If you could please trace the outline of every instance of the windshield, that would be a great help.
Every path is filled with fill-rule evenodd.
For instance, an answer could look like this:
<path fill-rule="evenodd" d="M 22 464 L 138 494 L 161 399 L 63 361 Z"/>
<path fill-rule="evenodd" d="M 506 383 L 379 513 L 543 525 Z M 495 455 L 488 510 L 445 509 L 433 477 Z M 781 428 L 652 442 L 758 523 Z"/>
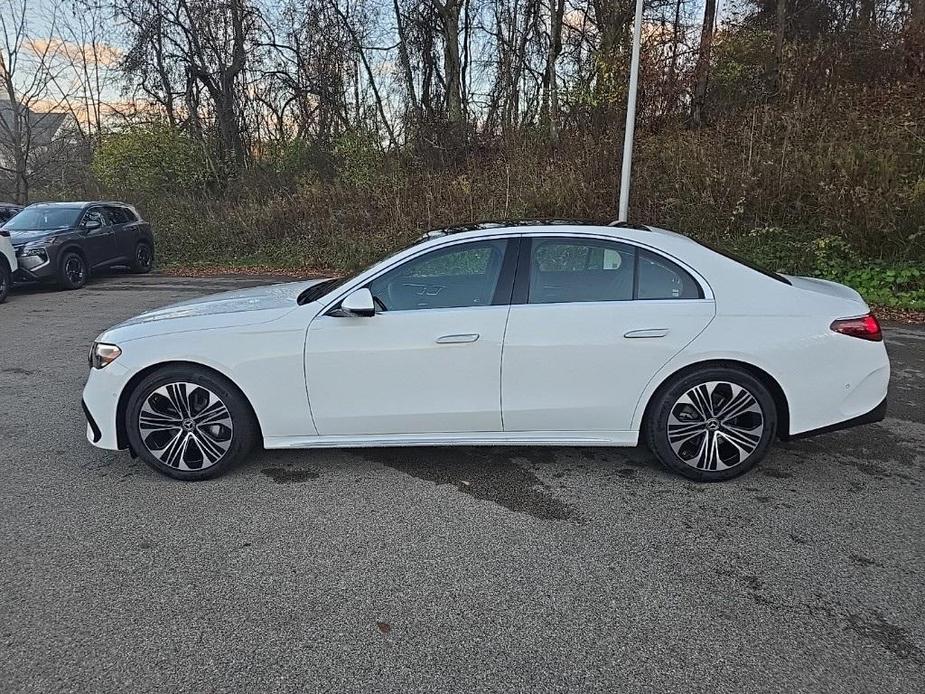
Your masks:
<path fill-rule="evenodd" d="M 40 230 L 49 230 L 73 226 L 77 221 L 83 208 L 39 206 L 25 208 L 3 226 L 5 230 L 11 231 Z"/>

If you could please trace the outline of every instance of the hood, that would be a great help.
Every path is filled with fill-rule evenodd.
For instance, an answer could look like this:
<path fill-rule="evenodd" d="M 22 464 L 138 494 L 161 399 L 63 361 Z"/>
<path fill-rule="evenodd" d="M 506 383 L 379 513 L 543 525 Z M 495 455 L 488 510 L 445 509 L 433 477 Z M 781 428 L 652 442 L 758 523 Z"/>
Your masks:
<path fill-rule="evenodd" d="M 120 324 L 116 328 L 187 318 L 203 317 L 271 311 L 287 311 L 298 307 L 297 299 L 303 291 L 325 280 L 323 278 L 308 281 L 262 286 L 211 295 L 178 303 L 143 313 Z"/>
<path fill-rule="evenodd" d="M 212 295 L 175 304 L 147 312 L 123 322 L 104 332 L 97 340 L 119 344 L 137 339 L 177 333 L 209 330 L 242 328 L 271 322 L 281 318 L 298 308 L 298 297 L 302 292 L 325 279 L 262 286 Z"/>
<path fill-rule="evenodd" d="M 11 240 L 13 244 L 18 246 L 33 242 L 47 239 L 61 233 L 71 230 L 71 227 L 59 227 L 61 228 L 37 230 L 17 230 L 7 229 L 11 236 Z"/>

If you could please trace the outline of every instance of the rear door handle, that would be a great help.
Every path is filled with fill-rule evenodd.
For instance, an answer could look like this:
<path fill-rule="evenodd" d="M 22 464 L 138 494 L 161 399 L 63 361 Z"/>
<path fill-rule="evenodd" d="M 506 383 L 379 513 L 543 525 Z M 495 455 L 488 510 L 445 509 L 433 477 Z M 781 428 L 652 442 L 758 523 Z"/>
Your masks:
<path fill-rule="evenodd" d="M 660 338 L 666 336 L 669 331 L 667 328 L 653 328 L 651 329 L 643 329 L 630 331 L 624 334 L 625 338 L 635 339 L 642 338 Z"/>
<path fill-rule="evenodd" d="M 436 343 L 441 344 L 456 344 L 473 343 L 479 339 L 480 335 L 476 333 L 471 333 L 469 334 L 456 334 L 441 336 L 436 339 Z"/>

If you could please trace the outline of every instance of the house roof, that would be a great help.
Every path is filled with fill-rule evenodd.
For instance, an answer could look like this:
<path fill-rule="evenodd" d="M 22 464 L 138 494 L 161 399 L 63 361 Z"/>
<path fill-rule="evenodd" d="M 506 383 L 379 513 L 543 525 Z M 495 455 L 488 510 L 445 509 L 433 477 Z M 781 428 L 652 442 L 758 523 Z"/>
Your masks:
<path fill-rule="evenodd" d="M 22 107 L 27 113 L 27 117 L 31 134 L 32 143 L 37 146 L 46 146 L 51 144 L 69 114 L 62 112 L 38 112 L 26 107 Z M 9 142 L 9 133 L 12 129 L 12 120 L 14 116 L 14 110 L 9 100 L 0 100 L 0 142 Z"/>

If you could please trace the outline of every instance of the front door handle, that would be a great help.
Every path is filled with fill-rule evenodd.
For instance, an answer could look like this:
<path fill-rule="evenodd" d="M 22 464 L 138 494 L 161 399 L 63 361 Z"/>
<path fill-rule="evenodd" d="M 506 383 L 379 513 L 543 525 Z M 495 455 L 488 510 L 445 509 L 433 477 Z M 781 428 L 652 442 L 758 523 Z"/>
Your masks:
<path fill-rule="evenodd" d="M 480 335 L 476 333 L 472 333 L 470 334 L 456 334 L 441 336 L 436 339 L 436 343 L 441 344 L 458 344 L 473 343 L 479 339 Z"/>
<path fill-rule="evenodd" d="M 635 339 L 642 338 L 660 338 L 666 336 L 669 331 L 667 328 L 653 328 L 649 329 L 632 330 L 624 334 L 625 338 Z"/>

